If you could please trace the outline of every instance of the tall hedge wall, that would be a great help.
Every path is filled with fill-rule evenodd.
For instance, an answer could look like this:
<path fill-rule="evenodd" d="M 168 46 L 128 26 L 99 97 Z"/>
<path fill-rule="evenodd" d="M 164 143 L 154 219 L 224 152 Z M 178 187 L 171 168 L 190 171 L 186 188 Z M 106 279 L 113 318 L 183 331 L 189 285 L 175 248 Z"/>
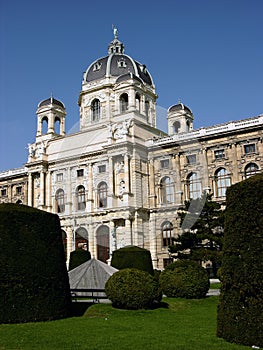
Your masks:
<path fill-rule="evenodd" d="M 0 316 L 0 323 L 16 323 L 32 321 L 41 321 L 62 318 L 70 315 L 70 294 L 68 277 L 65 260 L 60 223 L 58 216 L 53 214 L 22 205 L 10 204 L 0 204 Z"/>
<path fill-rule="evenodd" d="M 263 347 L 263 239 L 263 173 L 252 177 L 229 188 L 227 192 L 227 201 L 225 217 L 225 234 L 223 252 L 223 258 L 221 271 L 222 287 L 219 308 L 218 306 L 217 335 L 228 341 L 251 346 L 253 345 Z"/>
<path fill-rule="evenodd" d="M 112 256 L 111 265 L 119 270 L 127 268 L 136 268 L 143 271 L 150 273 L 152 275 L 154 275 L 153 267 L 152 262 L 150 251 L 146 250 L 146 249 L 135 246 L 128 246 L 114 251 Z"/>

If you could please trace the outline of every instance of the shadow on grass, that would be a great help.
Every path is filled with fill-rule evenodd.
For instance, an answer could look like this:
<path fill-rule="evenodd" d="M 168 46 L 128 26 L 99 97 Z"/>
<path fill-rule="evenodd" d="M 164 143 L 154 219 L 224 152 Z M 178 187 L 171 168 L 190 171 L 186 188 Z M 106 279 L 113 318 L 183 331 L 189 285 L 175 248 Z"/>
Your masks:
<path fill-rule="evenodd" d="M 71 317 L 79 317 L 83 316 L 87 309 L 91 306 L 95 304 L 94 302 L 72 302 L 71 305 Z"/>

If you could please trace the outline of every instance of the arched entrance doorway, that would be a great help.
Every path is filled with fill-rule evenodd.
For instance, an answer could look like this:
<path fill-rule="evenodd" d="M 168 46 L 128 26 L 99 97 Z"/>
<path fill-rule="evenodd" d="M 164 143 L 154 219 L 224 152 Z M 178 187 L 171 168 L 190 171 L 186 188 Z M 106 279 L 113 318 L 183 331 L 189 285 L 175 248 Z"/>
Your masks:
<path fill-rule="evenodd" d="M 86 229 L 82 227 L 80 227 L 76 230 L 75 235 L 75 249 L 84 249 L 89 250 L 88 233 Z"/>
<path fill-rule="evenodd" d="M 99 227 L 96 234 L 97 246 L 97 259 L 101 261 L 106 263 L 110 256 L 109 253 L 109 227 L 105 225 L 103 225 Z"/>

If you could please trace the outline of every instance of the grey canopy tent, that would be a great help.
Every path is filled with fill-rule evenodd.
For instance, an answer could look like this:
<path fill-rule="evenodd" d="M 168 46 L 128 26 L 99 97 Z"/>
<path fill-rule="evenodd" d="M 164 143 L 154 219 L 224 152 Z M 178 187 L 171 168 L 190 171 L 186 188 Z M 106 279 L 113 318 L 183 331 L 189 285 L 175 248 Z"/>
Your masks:
<path fill-rule="evenodd" d="M 70 289 L 104 289 L 107 281 L 114 273 L 118 271 L 117 269 L 102 262 L 95 259 L 91 259 L 68 272 L 69 277 Z M 99 292 L 98 291 L 98 296 L 104 293 Z"/>

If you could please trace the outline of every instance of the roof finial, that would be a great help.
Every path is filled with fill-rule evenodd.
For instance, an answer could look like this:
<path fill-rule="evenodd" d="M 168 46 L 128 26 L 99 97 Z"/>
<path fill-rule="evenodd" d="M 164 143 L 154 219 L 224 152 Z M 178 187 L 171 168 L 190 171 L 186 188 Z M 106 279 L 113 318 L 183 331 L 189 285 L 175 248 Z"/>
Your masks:
<path fill-rule="evenodd" d="M 51 96 L 50 101 L 51 99 L 51 105 L 53 102 L 53 92 L 51 92 Z"/>
<path fill-rule="evenodd" d="M 116 27 L 115 28 L 114 24 L 112 24 L 112 28 L 114 36 L 114 39 L 118 39 L 118 31 Z"/>

